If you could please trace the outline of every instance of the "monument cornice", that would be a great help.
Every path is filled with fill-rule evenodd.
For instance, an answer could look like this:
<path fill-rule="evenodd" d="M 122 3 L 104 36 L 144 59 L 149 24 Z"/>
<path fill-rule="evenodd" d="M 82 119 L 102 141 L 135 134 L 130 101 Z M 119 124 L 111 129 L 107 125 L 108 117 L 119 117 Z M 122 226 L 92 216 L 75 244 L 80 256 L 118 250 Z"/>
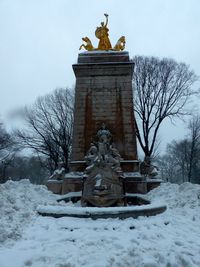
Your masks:
<path fill-rule="evenodd" d="M 130 76 L 132 77 L 134 69 L 134 62 L 111 62 L 107 63 L 84 63 L 74 64 L 73 67 L 74 72 L 77 78 L 82 77 L 101 76 Z"/>

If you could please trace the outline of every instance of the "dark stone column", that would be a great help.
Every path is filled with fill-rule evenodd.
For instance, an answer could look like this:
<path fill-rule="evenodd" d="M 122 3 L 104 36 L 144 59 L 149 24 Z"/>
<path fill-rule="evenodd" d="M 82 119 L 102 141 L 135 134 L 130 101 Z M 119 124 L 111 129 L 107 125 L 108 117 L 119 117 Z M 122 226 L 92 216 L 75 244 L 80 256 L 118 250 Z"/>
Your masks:
<path fill-rule="evenodd" d="M 85 167 L 84 157 L 102 124 L 104 122 L 113 136 L 113 142 L 123 159 L 121 166 L 124 171 L 138 171 L 137 151 L 133 109 L 132 80 L 134 66 L 134 62 L 130 61 L 128 52 L 112 52 L 94 51 L 92 52 L 85 52 L 78 55 L 78 63 L 73 65 L 73 69 L 76 76 L 75 103 L 73 141 L 70 168 L 71 171 L 83 171 Z"/>

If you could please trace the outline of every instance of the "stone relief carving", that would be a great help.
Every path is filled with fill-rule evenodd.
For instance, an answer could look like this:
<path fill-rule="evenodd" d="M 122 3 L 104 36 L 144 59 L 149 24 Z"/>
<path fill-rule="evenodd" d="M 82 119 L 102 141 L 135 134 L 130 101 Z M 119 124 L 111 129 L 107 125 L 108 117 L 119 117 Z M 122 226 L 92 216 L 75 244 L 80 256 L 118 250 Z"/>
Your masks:
<path fill-rule="evenodd" d="M 121 157 L 117 149 L 112 146 L 112 135 L 105 125 L 104 123 L 101 128 L 97 133 L 98 142 L 96 144 L 92 143 L 88 152 L 85 158 L 86 162 L 88 166 L 85 170 L 84 177 L 84 186 L 82 200 L 82 205 L 84 206 L 88 205 L 101 206 L 124 205 L 123 200 L 123 194 L 124 196 L 123 187 L 123 178 L 122 171 L 120 165 L 120 161 Z"/>

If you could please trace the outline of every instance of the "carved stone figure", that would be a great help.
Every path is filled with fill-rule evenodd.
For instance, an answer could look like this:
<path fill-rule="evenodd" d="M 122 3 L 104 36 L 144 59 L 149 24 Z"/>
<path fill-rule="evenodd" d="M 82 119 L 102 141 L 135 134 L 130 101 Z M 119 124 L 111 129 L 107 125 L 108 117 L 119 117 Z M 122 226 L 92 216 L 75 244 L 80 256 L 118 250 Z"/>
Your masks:
<path fill-rule="evenodd" d="M 99 139 L 98 145 L 99 149 L 99 153 L 103 158 L 104 160 L 105 158 L 105 156 L 108 155 L 108 152 L 112 136 L 109 130 L 107 130 L 105 125 L 103 122 L 101 129 L 97 132 L 97 136 Z"/>
<path fill-rule="evenodd" d="M 58 167 L 53 173 L 50 177 L 51 180 L 62 180 L 64 177 L 66 173 L 66 171 L 64 167 L 64 163 L 63 161 L 59 161 L 58 166 Z"/>
<path fill-rule="evenodd" d="M 151 158 L 149 156 L 145 156 L 144 160 L 140 165 L 140 170 L 141 174 L 147 177 L 147 176 L 151 178 L 152 178 L 158 175 L 158 168 L 155 166 L 151 164 Z"/>
<path fill-rule="evenodd" d="M 97 133 L 98 141 L 96 145 L 92 143 L 90 148 L 85 158 L 88 166 L 85 170 L 84 177 L 84 185 L 82 199 L 82 206 L 88 206 L 88 205 L 101 207 L 104 206 L 120 205 L 124 205 L 123 199 L 124 195 L 123 188 L 123 179 L 122 172 L 120 166 L 120 160 L 121 158 L 117 149 L 113 148 L 111 142 L 112 136 L 109 130 L 107 130 L 104 123 L 101 128 Z"/>

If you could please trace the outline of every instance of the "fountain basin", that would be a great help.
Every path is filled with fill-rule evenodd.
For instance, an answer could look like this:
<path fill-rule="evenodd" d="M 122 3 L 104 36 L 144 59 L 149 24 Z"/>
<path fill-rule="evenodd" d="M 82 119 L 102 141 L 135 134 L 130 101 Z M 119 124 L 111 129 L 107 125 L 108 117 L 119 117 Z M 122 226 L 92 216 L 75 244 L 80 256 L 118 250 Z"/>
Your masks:
<path fill-rule="evenodd" d="M 162 204 L 152 203 L 154 204 L 149 204 L 137 206 L 112 207 L 101 208 L 93 207 L 79 207 L 51 206 L 39 206 L 37 210 L 40 215 L 44 216 L 48 216 L 56 218 L 67 217 L 85 218 L 98 219 L 117 218 L 121 219 L 132 218 L 137 218 L 140 216 L 153 216 L 162 213 L 166 210 L 166 205 Z"/>

